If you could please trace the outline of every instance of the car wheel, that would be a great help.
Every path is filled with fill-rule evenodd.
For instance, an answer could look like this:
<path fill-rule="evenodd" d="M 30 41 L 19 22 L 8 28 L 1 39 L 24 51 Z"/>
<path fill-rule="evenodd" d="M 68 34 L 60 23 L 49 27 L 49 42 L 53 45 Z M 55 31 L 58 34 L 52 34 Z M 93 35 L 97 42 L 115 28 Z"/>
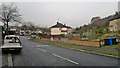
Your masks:
<path fill-rule="evenodd" d="M 18 53 L 21 53 L 21 49 L 20 50 L 19 48 Z"/>
<path fill-rule="evenodd" d="M 6 51 L 2 49 L 2 54 L 5 54 Z"/>

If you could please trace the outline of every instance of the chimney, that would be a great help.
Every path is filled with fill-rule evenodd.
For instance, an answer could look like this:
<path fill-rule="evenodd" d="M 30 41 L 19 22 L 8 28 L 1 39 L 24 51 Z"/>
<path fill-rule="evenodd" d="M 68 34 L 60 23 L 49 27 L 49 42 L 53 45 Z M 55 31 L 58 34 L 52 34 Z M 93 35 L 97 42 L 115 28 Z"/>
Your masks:
<path fill-rule="evenodd" d="M 63 25 L 66 26 L 66 24 Z"/>

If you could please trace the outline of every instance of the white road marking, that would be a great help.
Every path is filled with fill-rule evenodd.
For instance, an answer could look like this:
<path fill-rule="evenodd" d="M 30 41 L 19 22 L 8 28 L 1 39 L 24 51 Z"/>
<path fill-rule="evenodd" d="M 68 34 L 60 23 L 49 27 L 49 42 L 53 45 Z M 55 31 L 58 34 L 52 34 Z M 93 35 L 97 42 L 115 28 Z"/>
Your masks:
<path fill-rule="evenodd" d="M 85 52 L 85 50 L 81 50 L 79 51 Z"/>
<path fill-rule="evenodd" d="M 46 52 L 48 52 L 46 50 L 39 48 L 41 51 Z"/>
<path fill-rule="evenodd" d="M 37 45 L 35 46 L 39 48 L 40 47 L 45 47 L 50 45 Z"/>
<path fill-rule="evenodd" d="M 8 54 L 8 66 L 13 66 L 12 55 L 10 54 Z"/>
<path fill-rule="evenodd" d="M 76 62 L 71 60 L 58 55 L 54 54 L 52 54 L 53 56 L 63 59 L 75 64 L 80 64 Z"/>

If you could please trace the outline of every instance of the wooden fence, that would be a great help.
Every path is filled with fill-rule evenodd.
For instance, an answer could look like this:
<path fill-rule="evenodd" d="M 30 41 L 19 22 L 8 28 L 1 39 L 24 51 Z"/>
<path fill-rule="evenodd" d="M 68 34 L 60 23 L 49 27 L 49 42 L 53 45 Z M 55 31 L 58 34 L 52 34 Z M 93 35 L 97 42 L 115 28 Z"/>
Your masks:
<path fill-rule="evenodd" d="M 67 43 L 69 44 L 73 44 L 86 46 L 91 46 L 96 47 L 100 47 L 100 42 L 98 41 L 82 41 L 72 40 L 68 40 Z"/>

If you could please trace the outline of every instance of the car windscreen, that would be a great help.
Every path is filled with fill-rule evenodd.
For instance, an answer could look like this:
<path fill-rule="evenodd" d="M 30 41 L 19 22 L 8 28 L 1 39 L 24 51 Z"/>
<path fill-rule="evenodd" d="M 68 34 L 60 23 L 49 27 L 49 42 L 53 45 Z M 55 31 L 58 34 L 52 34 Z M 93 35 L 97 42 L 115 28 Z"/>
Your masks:
<path fill-rule="evenodd" d="M 6 39 L 20 39 L 17 37 L 6 37 Z"/>
<path fill-rule="evenodd" d="M 6 37 L 6 40 L 13 40 L 8 42 L 10 43 L 19 43 L 20 41 L 18 37 Z"/>

